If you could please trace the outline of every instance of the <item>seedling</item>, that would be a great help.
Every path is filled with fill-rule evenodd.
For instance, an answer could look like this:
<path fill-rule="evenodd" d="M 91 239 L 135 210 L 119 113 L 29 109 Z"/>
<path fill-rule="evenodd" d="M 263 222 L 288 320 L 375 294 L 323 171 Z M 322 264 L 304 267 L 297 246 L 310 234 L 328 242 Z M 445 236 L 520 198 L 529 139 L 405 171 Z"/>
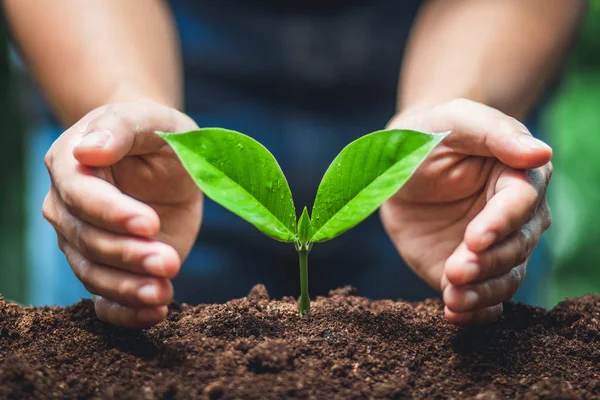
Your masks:
<path fill-rule="evenodd" d="M 279 241 L 293 243 L 299 255 L 301 293 L 299 303 L 299 312 L 302 317 L 310 311 L 310 300 L 308 290 L 308 255 L 314 243 L 330 240 L 342 234 L 364 220 L 402 187 L 432 150 L 448 133 L 429 134 L 408 130 L 381 130 L 359 138 L 344 148 L 327 169 L 318 188 L 311 215 L 305 206 L 298 221 L 291 190 L 281 169 L 273 155 L 262 145 L 250 137 L 238 132 L 219 128 L 205 128 L 185 133 L 173 133 L 157 132 L 173 149 L 196 183 L 208 197 L 253 225 L 266 235 Z"/>

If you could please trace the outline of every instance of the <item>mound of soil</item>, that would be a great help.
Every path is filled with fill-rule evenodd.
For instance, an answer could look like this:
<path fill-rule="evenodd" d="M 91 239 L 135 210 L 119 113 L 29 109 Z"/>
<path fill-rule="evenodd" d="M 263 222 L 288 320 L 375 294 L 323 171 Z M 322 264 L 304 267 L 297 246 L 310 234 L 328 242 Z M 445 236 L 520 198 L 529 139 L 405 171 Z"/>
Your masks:
<path fill-rule="evenodd" d="M 262 399 L 300 398 L 306 399 L 451 398 L 497 399 L 506 398 L 541 399 L 600 398 L 600 296 L 592 295 L 564 301 L 551 311 L 506 302 L 504 316 L 491 327 L 462 330 L 449 325 L 442 318 L 442 304 L 437 300 L 414 303 L 370 300 L 355 296 L 351 288 L 339 289 L 315 301 L 310 316 L 300 319 L 294 298 L 271 301 L 265 287 L 258 285 L 246 297 L 223 304 L 193 306 L 173 304 L 167 321 L 149 330 L 137 332 L 114 328 L 96 319 L 91 301 L 84 301 L 67 308 L 25 308 L 0 300 L 0 399 L 42 398 L 151 399 L 157 398 Z"/>

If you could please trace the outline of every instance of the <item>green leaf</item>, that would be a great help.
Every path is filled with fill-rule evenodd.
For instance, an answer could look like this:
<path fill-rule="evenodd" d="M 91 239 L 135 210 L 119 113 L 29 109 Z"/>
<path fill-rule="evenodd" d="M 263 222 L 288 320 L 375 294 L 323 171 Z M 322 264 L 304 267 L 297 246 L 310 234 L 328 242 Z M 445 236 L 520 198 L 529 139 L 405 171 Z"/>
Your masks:
<path fill-rule="evenodd" d="M 438 134 L 429 134 L 408 130 L 381 130 L 362 137 L 346 146 L 330 165 L 323 178 L 318 189 L 312 213 L 312 233 L 311 242 L 323 242 L 340 235 L 365 219 L 401 188 L 431 151 L 449 132 Z"/>
<path fill-rule="evenodd" d="M 263 146 L 252 138 L 238 132 L 219 128 L 205 128 L 185 133 L 171 133 L 157 132 L 173 149 L 200 189 L 211 199 L 252 224 L 266 235 L 283 242 L 292 242 L 296 240 L 296 214 L 290 188 L 282 171 L 272 154 Z"/>
<path fill-rule="evenodd" d="M 309 241 L 311 230 L 311 223 L 310 219 L 308 215 L 308 211 L 306 207 L 304 207 L 303 211 L 300 218 L 298 222 L 298 239 L 301 245 L 306 245 Z"/>

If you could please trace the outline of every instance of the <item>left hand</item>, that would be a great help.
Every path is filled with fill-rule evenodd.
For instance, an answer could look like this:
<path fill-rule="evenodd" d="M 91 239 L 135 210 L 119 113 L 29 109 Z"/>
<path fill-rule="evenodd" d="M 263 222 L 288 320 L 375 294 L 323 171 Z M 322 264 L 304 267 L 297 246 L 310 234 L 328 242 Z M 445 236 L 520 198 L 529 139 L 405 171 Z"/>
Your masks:
<path fill-rule="evenodd" d="M 493 322 L 502 314 L 502 302 L 512 297 L 524 279 L 527 261 L 544 231 L 550 226 L 551 217 L 546 198 L 546 189 L 552 173 L 552 149 L 533 137 L 523 124 L 497 110 L 469 100 L 457 99 L 431 108 L 396 116 L 387 127 L 434 132 L 453 131 L 450 135 L 438 146 L 399 192 L 382 206 L 380 214 L 385 228 L 399 252 L 415 272 L 433 287 L 443 292 L 446 319 L 457 326 Z"/>

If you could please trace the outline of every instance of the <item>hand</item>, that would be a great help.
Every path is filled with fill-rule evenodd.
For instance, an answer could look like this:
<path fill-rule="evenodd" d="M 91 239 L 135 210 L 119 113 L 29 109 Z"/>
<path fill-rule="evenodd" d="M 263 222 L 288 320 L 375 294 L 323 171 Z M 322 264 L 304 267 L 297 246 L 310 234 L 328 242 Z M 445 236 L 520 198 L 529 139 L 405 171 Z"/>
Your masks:
<path fill-rule="evenodd" d="M 532 137 L 524 125 L 499 111 L 468 100 L 459 99 L 428 109 L 396 117 L 389 123 L 389 128 L 405 128 L 431 132 L 452 131 L 397 194 L 383 205 L 380 212 L 383 224 L 399 252 L 416 273 L 433 287 L 443 292 L 446 319 L 453 324 L 462 325 L 492 322 L 502 314 L 502 302 L 512 297 L 524 279 L 527 260 L 545 230 L 550 226 L 551 218 L 546 199 L 546 190 L 552 172 L 550 147 Z"/>
<path fill-rule="evenodd" d="M 197 129 L 197 125 L 187 116 L 173 109 L 154 103 L 145 101 L 107 105 L 93 111 L 61 135 L 46 154 L 45 162 L 51 177 L 52 184 L 43 206 L 43 216 L 55 227 L 60 248 L 65 254 L 74 273 L 94 296 L 95 311 L 100 319 L 116 325 L 134 328 L 149 327 L 163 320 L 167 313 L 167 306 L 172 300 L 173 290 L 170 280 L 178 273 L 182 260 L 187 256 L 197 235 L 201 220 L 202 194 L 186 172 L 169 146 L 155 134 L 156 130 L 176 132 Z"/>

